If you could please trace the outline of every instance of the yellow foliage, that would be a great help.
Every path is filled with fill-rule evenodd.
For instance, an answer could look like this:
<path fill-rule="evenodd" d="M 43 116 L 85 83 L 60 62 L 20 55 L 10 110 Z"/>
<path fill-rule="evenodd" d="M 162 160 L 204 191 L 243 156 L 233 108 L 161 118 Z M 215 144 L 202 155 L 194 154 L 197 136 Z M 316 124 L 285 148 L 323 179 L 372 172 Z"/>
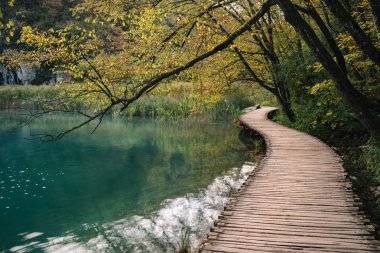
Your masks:
<path fill-rule="evenodd" d="M 309 93 L 313 95 L 320 95 L 320 93 L 324 93 L 329 92 L 335 89 L 334 88 L 334 87 L 331 80 L 324 80 L 323 82 L 317 83 L 312 86 L 309 90 Z"/>
<path fill-rule="evenodd" d="M 313 67 L 313 71 L 316 73 L 318 73 L 324 70 L 323 65 L 320 63 L 318 62 L 314 64 Z"/>

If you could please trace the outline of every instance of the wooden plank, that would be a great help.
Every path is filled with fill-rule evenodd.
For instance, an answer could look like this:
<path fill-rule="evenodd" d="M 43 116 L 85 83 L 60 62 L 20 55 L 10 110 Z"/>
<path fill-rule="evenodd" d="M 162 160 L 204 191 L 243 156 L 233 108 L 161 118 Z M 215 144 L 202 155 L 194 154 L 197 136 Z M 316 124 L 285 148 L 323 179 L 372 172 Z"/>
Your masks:
<path fill-rule="evenodd" d="M 259 233 L 264 236 L 267 234 L 280 234 L 306 236 L 326 237 L 328 235 L 329 238 L 348 238 L 355 241 L 357 240 L 368 239 L 370 240 L 373 239 L 368 232 L 364 231 L 356 230 L 342 230 L 338 229 L 336 230 L 329 230 L 327 231 L 323 229 L 307 229 L 306 231 L 302 231 L 298 228 L 294 228 L 287 226 L 276 226 L 276 230 L 271 226 L 265 226 L 245 228 L 237 227 L 233 227 L 223 226 L 222 233 L 234 234 L 235 231 L 241 233 L 245 233 L 249 234 L 254 233 Z"/>
<path fill-rule="evenodd" d="M 309 247 L 294 245 L 270 245 L 262 243 L 257 242 L 249 244 L 231 242 L 223 241 L 224 242 L 208 244 L 205 248 L 205 250 L 211 250 L 211 252 L 252 252 L 274 252 L 278 253 L 287 252 L 293 252 L 291 253 L 298 252 L 316 252 L 323 253 L 321 252 L 348 253 L 372 253 L 377 251 L 366 250 L 362 249 L 363 250 L 358 250 L 352 251 L 352 249 L 337 249 L 325 247 L 321 247 L 315 246 L 313 247 L 309 246 Z"/>
<path fill-rule="evenodd" d="M 302 252 L 379 252 L 378 243 L 371 234 L 374 230 L 365 216 L 359 214 L 360 201 L 352 191 L 350 182 L 346 180 L 346 173 L 342 165 L 342 159 L 331 149 L 325 144 L 319 140 L 306 134 L 281 126 L 267 119 L 267 114 L 276 108 L 265 107 L 242 115 L 241 120 L 246 126 L 258 132 L 264 136 L 267 146 L 267 153 L 261 164 L 234 195 L 217 221 L 208 236 L 208 241 L 201 247 L 204 252 Z"/>
<path fill-rule="evenodd" d="M 278 236 L 270 235 L 266 234 L 266 236 L 255 236 L 253 233 L 251 236 L 237 235 L 221 234 L 217 237 L 219 241 L 226 241 L 244 243 L 248 244 L 253 241 L 264 243 L 268 245 L 294 245 L 300 247 L 312 247 L 329 248 L 333 246 L 335 250 L 336 249 L 349 249 L 354 252 L 357 250 L 367 250 L 372 251 L 376 250 L 374 246 L 367 244 L 371 241 L 366 240 L 363 244 L 363 242 L 351 241 L 347 239 L 330 239 L 318 237 L 301 237 L 282 235 Z"/>

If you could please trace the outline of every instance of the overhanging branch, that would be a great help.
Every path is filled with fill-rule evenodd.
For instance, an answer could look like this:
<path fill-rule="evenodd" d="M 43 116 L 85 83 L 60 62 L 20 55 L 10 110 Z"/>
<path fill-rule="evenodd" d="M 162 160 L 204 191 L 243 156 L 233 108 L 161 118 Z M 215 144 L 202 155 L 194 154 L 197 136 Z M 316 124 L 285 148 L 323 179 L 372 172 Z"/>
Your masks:
<path fill-rule="evenodd" d="M 143 88 L 136 94 L 132 97 L 118 100 L 119 103 L 124 105 L 122 106 L 121 111 L 125 110 L 130 104 L 142 96 L 145 92 L 154 88 L 162 81 L 172 76 L 177 75 L 182 72 L 190 68 L 199 62 L 225 49 L 231 45 L 234 41 L 237 38 L 245 32 L 250 29 L 252 25 L 253 25 L 268 12 L 271 6 L 274 5 L 274 1 L 270 0 L 267 0 L 262 6 L 260 10 L 251 18 L 246 22 L 239 28 L 229 36 L 221 43 L 216 46 L 212 49 L 195 58 L 187 63 L 172 70 L 168 72 L 159 75 L 146 82 Z"/>

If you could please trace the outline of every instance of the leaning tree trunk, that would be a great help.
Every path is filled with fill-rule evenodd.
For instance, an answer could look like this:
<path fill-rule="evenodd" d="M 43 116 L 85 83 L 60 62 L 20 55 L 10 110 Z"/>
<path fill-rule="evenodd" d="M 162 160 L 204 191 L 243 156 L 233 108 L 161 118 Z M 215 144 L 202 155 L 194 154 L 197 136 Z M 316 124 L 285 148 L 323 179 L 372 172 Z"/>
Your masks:
<path fill-rule="evenodd" d="M 371 9 L 372 14 L 374 21 L 375 24 L 377 29 L 378 37 L 380 40 L 380 1 L 378 0 L 369 0 L 369 2 Z"/>
<path fill-rule="evenodd" d="M 338 0 L 322 0 L 333 14 L 346 29 L 350 34 L 356 42 L 357 44 L 366 56 L 379 66 L 380 66 L 380 50 L 377 49 L 372 42 L 370 37 L 366 35 L 359 25 L 350 14 Z M 377 2 L 380 0 L 373 0 Z"/>
<path fill-rule="evenodd" d="M 354 113 L 356 117 L 360 122 L 374 138 L 380 141 L 380 121 L 379 117 L 375 111 L 375 108 L 370 107 L 371 104 L 368 99 L 355 89 L 347 77 L 347 76 L 337 64 L 323 45 L 314 31 L 298 12 L 290 0 L 276 0 L 281 9 L 284 13 L 286 21 L 293 26 L 296 30 L 303 38 L 309 47 L 319 60 L 331 77 L 336 88 L 343 98 L 345 102 Z"/>
<path fill-rule="evenodd" d="M 334 38 L 331 34 L 328 28 L 321 17 L 319 15 L 317 11 L 311 6 L 307 8 L 304 8 L 300 6 L 296 6 L 299 11 L 303 12 L 312 17 L 318 26 L 322 33 L 332 52 L 336 58 L 338 64 L 345 74 L 347 74 L 347 70 L 346 63 L 345 59 Z"/>

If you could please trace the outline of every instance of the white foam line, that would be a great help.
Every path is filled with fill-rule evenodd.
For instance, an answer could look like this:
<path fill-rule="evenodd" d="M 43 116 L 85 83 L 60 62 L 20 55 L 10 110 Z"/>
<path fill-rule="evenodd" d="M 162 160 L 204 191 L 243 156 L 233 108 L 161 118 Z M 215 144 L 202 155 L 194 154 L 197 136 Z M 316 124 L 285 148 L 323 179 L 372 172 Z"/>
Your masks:
<path fill-rule="evenodd" d="M 249 174 L 256 167 L 251 163 L 246 163 L 240 168 L 233 168 L 225 175 L 217 178 L 205 189 L 195 194 L 189 194 L 183 197 L 164 201 L 164 207 L 155 213 L 150 217 L 134 216 L 129 218 L 106 224 L 101 227 L 102 232 L 99 236 L 88 241 L 86 246 L 92 251 L 102 252 L 105 251 L 113 251 L 112 249 L 119 251 L 148 252 L 174 252 L 178 248 L 181 237 L 185 230 L 189 228 L 191 245 L 194 251 L 199 247 L 202 241 L 209 230 L 213 222 L 218 216 L 223 208 L 227 203 L 233 190 L 237 188 L 245 181 Z"/>

